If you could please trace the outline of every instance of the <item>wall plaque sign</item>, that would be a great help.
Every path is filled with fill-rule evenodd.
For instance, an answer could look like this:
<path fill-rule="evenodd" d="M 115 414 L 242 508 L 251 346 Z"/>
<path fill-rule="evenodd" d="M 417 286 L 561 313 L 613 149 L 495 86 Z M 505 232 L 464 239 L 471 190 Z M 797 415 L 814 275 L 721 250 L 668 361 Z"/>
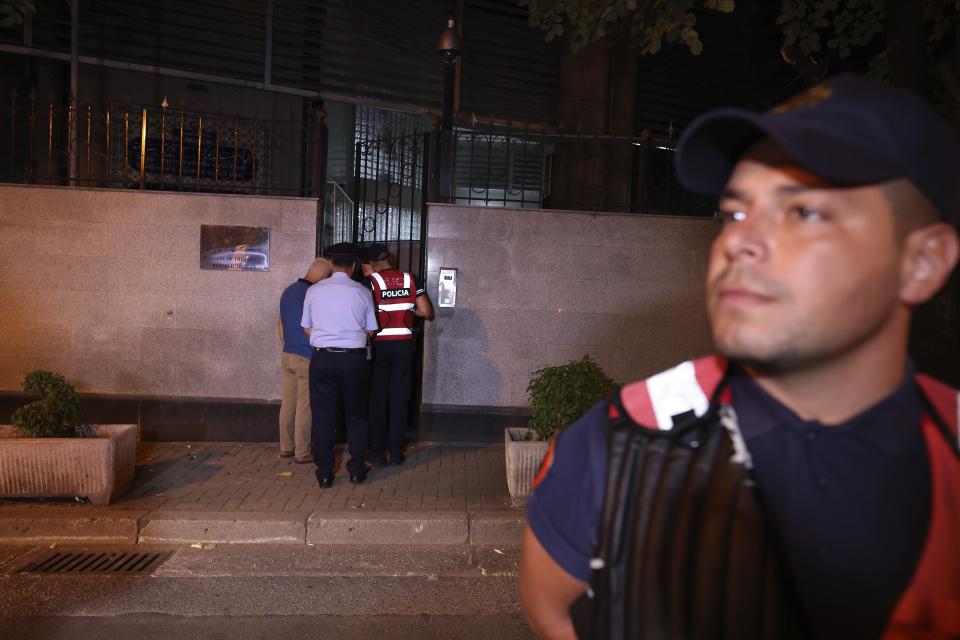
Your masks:
<path fill-rule="evenodd" d="M 200 256 L 200 265 L 202 269 L 241 271 L 269 271 L 270 239 L 270 231 L 268 227 L 224 226 L 218 225 L 201 225 Z"/>

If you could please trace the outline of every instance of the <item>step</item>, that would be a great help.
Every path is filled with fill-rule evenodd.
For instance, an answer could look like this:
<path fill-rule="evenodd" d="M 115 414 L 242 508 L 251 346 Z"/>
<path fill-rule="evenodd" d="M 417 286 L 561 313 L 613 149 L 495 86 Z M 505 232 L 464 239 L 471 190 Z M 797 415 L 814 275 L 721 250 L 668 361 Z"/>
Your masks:
<path fill-rule="evenodd" d="M 102 507 L 5 506 L 0 506 L 0 545 L 39 544 L 113 544 L 128 543 L 184 545 L 197 544 L 331 544 L 516 545 L 520 543 L 524 517 L 521 511 L 481 511 L 470 513 L 459 511 L 319 511 L 311 512 L 139 511 Z"/>

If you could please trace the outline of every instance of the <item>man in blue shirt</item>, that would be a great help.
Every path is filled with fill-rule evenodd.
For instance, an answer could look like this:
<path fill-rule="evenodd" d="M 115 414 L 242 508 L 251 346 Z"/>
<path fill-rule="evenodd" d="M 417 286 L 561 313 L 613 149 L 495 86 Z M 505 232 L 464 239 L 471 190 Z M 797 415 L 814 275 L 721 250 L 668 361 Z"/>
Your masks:
<path fill-rule="evenodd" d="M 286 458 L 295 456 L 295 462 L 303 464 L 314 462 L 311 450 L 311 415 L 309 401 L 309 362 L 312 355 L 308 338 L 300 326 L 306 293 L 310 286 L 330 275 L 331 271 L 329 260 L 321 258 L 312 262 L 305 276 L 285 288 L 280 298 L 278 328 L 281 350 L 282 395 L 279 419 L 280 456 Z"/>
<path fill-rule="evenodd" d="M 612 401 L 598 405 L 553 441 L 529 504 L 520 569 L 520 591 L 523 608 L 539 636 L 552 639 L 597 638 L 778 637 L 855 638 L 960 637 L 960 556 L 957 545 L 960 456 L 957 449 L 958 391 L 915 373 L 906 349 L 912 314 L 947 282 L 960 256 L 957 226 L 960 213 L 960 149 L 955 134 L 916 96 L 850 75 L 836 77 L 763 114 L 728 108 L 706 114 L 689 126 L 677 148 L 677 173 L 687 188 L 718 195 L 722 226 L 713 244 L 706 281 L 707 308 L 719 356 L 688 362 L 626 387 Z"/>
<path fill-rule="evenodd" d="M 370 368 L 367 343 L 379 328 L 370 291 L 352 279 L 356 264 L 357 251 L 351 243 L 340 243 L 329 248 L 326 253 L 331 262 L 332 275 L 309 288 L 306 293 L 301 325 L 308 336 L 312 352 L 309 369 L 310 389 L 310 402 L 312 413 L 312 447 L 317 479 L 321 488 L 332 487 L 334 480 L 335 463 L 334 452 L 334 424 L 338 406 L 342 400 L 347 430 L 349 458 L 347 469 L 351 483 L 363 483 L 369 470 L 363 459 L 369 436 L 368 409 L 367 405 Z"/>

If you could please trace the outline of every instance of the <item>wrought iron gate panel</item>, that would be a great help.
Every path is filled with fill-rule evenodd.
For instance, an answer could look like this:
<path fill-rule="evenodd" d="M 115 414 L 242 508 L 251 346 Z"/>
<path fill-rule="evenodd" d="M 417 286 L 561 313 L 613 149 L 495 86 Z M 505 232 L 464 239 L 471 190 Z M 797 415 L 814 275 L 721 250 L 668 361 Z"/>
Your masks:
<path fill-rule="evenodd" d="M 357 142 L 355 151 L 354 216 L 352 223 L 352 241 L 361 246 L 367 246 L 375 242 L 385 244 L 397 258 L 398 268 L 411 272 L 420 279 L 424 275 L 423 254 L 425 241 L 429 134 L 410 134 L 387 138 L 378 138 Z"/>

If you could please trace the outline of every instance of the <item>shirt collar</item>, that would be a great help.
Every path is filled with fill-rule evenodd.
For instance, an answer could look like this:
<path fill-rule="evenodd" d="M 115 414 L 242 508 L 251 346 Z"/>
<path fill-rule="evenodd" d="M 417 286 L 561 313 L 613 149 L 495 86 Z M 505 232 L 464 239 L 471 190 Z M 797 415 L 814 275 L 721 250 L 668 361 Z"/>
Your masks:
<path fill-rule="evenodd" d="M 302 277 L 298 279 L 298 282 L 304 283 L 308 285 L 311 285 L 315 283 L 313 283 L 307 279 Z"/>
<path fill-rule="evenodd" d="M 330 279 L 345 280 L 352 281 L 352 277 L 351 279 L 345 272 L 340 271 L 336 271 L 331 274 Z"/>
<path fill-rule="evenodd" d="M 819 422 L 804 420 L 769 394 L 739 367 L 732 366 L 730 372 L 730 386 L 734 408 L 737 414 L 739 426 L 746 440 L 758 437 L 779 428 L 798 429 L 828 429 L 841 431 L 871 444 L 890 454 L 898 453 L 907 443 L 913 429 L 917 428 L 924 411 L 924 404 L 915 380 L 915 370 L 912 363 L 908 363 L 904 377 L 896 388 L 878 403 L 838 425 L 826 426 Z"/>

